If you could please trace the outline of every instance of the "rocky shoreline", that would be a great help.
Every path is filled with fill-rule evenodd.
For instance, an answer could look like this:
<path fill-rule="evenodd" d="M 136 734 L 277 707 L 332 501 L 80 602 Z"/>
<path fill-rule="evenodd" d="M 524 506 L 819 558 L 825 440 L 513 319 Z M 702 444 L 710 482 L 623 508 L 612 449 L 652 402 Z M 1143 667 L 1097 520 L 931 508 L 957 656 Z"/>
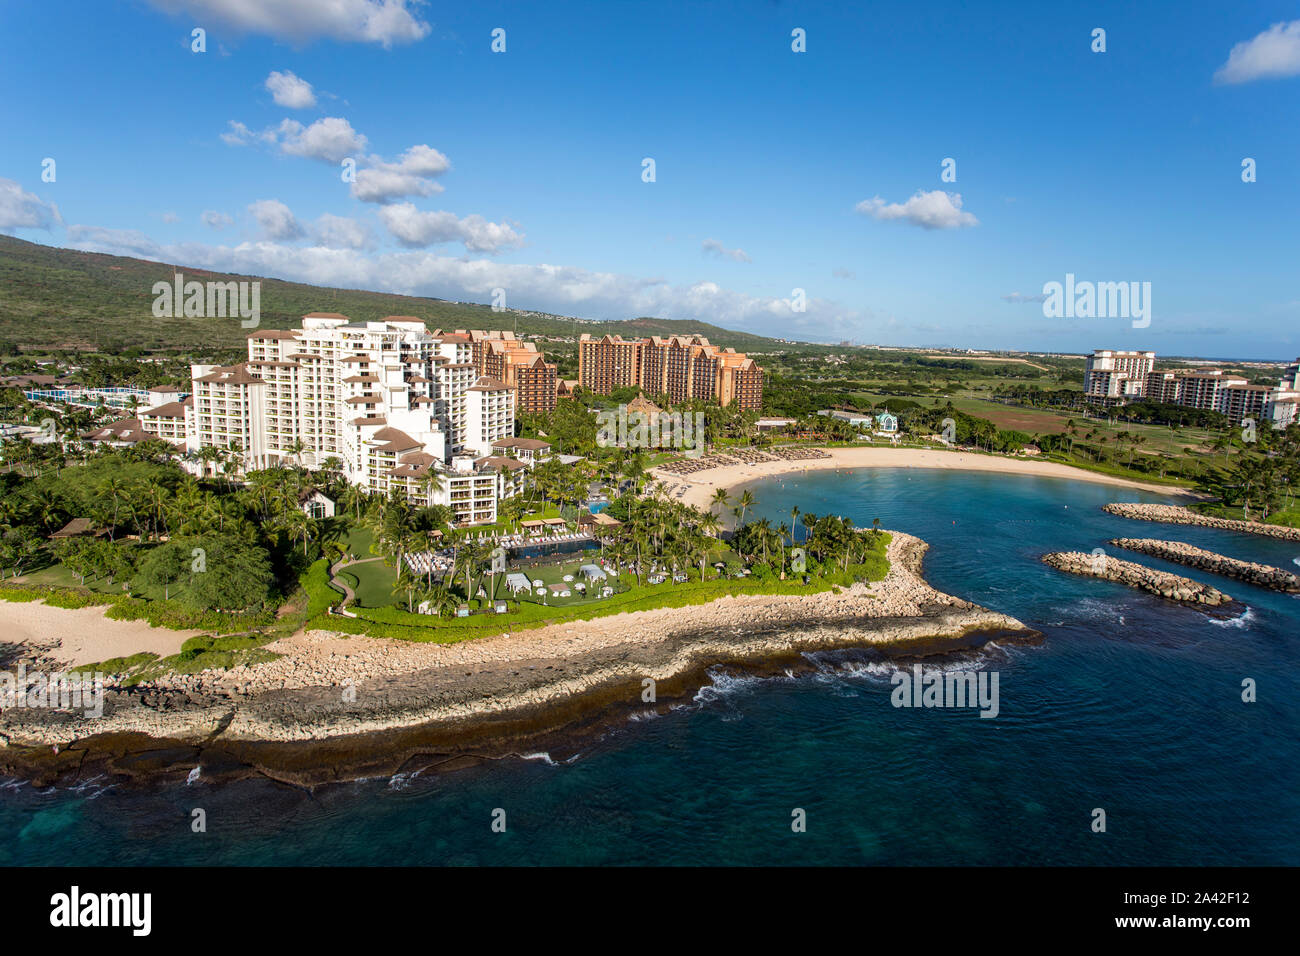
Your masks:
<path fill-rule="evenodd" d="M 1181 506 L 1158 504 L 1128 503 L 1112 503 L 1103 506 L 1103 510 L 1116 516 L 1138 520 L 1197 526 L 1249 533 L 1300 542 L 1300 528 L 1202 515 Z"/>
<path fill-rule="evenodd" d="M 1116 538 L 1109 542 L 1114 546 L 1237 579 L 1258 586 L 1289 593 L 1300 593 L 1300 576 L 1277 567 L 1235 559 L 1181 542 L 1155 539 Z"/>
<path fill-rule="evenodd" d="M 1218 607 L 1229 603 L 1233 600 L 1229 595 L 1195 580 L 1104 555 L 1081 552 L 1053 552 L 1044 555 L 1041 560 L 1046 564 L 1064 572 L 1112 581 L 1150 592 L 1166 599 L 1210 607 Z"/>
<path fill-rule="evenodd" d="M 709 668 L 722 663 L 757 670 L 796 666 L 806 652 L 876 646 L 897 654 L 924 654 L 964 649 L 993 635 L 1025 641 L 1039 638 L 1017 620 L 934 590 L 919 575 L 926 543 L 895 531 L 890 546 L 891 571 L 884 581 L 814 595 L 726 597 L 707 605 L 633 613 L 448 645 L 421 644 L 312 632 L 267 646 L 285 656 L 257 666 L 166 677 L 147 686 L 108 690 L 102 718 L 90 719 L 59 711 L 15 709 L 0 714 L 0 771 L 85 774 L 87 763 L 117 774 L 193 767 L 198 755 L 208 753 L 216 764 L 307 784 L 355 776 L 436 752 L 447 759 L 513 752 L 524 741 L 569 733 L 610 713 L 657 706 L 695 692 Z M 655 703 L 646 703 L 646 687 L 655 687 Z M 171 755 L 142 761 L 142 754 Z"/>

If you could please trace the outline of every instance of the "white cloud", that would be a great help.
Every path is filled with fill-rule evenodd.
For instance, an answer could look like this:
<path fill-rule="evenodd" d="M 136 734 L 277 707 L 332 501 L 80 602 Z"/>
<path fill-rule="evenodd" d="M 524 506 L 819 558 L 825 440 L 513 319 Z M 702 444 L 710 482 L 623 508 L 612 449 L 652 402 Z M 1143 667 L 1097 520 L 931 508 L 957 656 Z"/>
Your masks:
<path fill-rule="evenodd" d="M 272 71 L 265 82 L 266 89 L 271 92 L 275 103 L 286 108 L 299 109 L 309 108 L 316 105 L 316 98 L 311 84 L 300 78 L 290 71 Z"/>
<path fill-rule="evenodd" d="M 227 145 L 238 146 L 247 145 L 255 138 L 255 134 L 242 122 L 231 120 L 228 124 L 228 130 L 219 136 Z"/>
<path fill-rule="evenodd" d="M 201 215 L 200 219 L 203 224 L 216 230 L 220 230 L 232 224 L 234 218 L 222 212 L 211 210 L 205 210 Z"/>
<path fill-rule="evenodd" d="M 715 239 L 705 239 L 702 244 L 703 253 L 719 258 L 724 258 L 743 263 L 751 263 L 753 259 L 742 249 L 728 249 L 719 241 Z"/>
<path fill-rule="evenodd" d="M 199 22 L 212 20 L 245 32 L 261 34 L 297 43 L 305 43 L 321 38 L 329 38 L 345 42 L 377 43 L 385 48 L 419 41 L 430 33 L 430 25 L 417 17 L 415 11 L 421 0 L 258 0 L 149 0 L 156 7 L 170 13 L 187 13 Z"/>
<path fill-rule="evenodd" d="M 506 288 L 511 305 L 566 315 L 613 319 L 640 317 L 693 318 L 729 327 L 782 336 L 833 341 L 880 329 L 883 320 L 872 313 L 846 309 L 821 298 L 809 297 L 806 312 L 793 313 L 789 299 L 748 295 L 707 281 L 676 287 L 659 278 L 646 278 L 550 264 L 508 264 L 495 261 L 444 256 L 427 251 L 406 251 L 367 255 L 350 248 L 331 248 L 324 245 L 294 246 L 267 241 L 245 242 L 233 247 L 188 242 L 159 246 L 138 233 L 77 226 L 73 248 L 128 255 L 217 271 L 270 276 L 332 288 L 355 288 L 464 301 L 490 302 L 493 288 Z"/>
<path fill-rule="evenodd" d="M 362 168 L 357 171 L 355 180 L 351 185 L 351 195 L 362 202 L 386 203 L 398 199 L 414 196 L 426 197 L 444 191 L 442 186 L 421 177 L 382 168 Z"/>
<path fill-rule="evenodd" d="M 351 187 L 351 195 L 360 201 L 384 203 L 411 196 L 427 196 L 443 191 L 443 186 L 428 179 L 445 173 L 451 166 L 450 160 L 441 152 L 425 144 L 410 146 L 395 163 L 384 162 L 380 156 L 365 157 L 365 168 L 360 169 Z"/>
<path fill-rule="evenodd" d="M 919 191 L 904 203 L 887 203 L 878 196 L 857 204 L 855 211 L 881 221 L 903 221 L 927 229 L 946 229 L 966 227 L 977 225 L 978 221 L 974 215 L 962 210 L 962 198 L 959 194 L 936 190 L 929 192 Z"/>
<path fill-rule="evenodd" d="M 17 228 L 32 228 L 48 230 L 53 223 L 63 224 L 56 204 L 45 202 L 35 195 L 22 189 L 16 181 L 0 177 L 0 230 L 11 230 Z"/>
<path fill-rule="evenodd" d="M 173 224 L 180 221 L 180 216 L 172 211 L 168 211 L 161 214 L 162 221 L 167 224 Z"/>
<path fill-rule="evenodd" d="M 294 119 L 285 118 L 280 124 L 255 132 L 240 121 L 228 120 L 228 129 L 219 137 L 230 146 L 245 146 L 259 142 L 278 149 L 284 154 L 316 159 L 334 164 L 351 157 L 359 168 L 349 190 L 358 201 L 384 204 L 408 197 L 427 197 L 444 191 L 442 186 L 431 179 L 450 170 L 451 162 L 445 154 L 426 144 L 411 145 L 395 162 L 386 161 L 382 156 L 365 154 L 367 137 L 352 128 L 348 120 L 338 117 L 325 117 L 305 127 Z"/>
<path fill-rule="evenodd" d="M 145 234 L 134 230 L 121 230 L 82 225 L 70 225 L 67 231 L 67 237 L 71 247 L 87 251 L 101 252 L 114 255 L 127 256 L 158 260 L 164 258 L 161 247 Z"/>
<path fill-rule="evenodd" d="M 1233 45 L 1226 63 L 1213 75 L 1215 82 L 1221 84 L 1238 84 L 1260 79 L 1279 78 L 1300 75 L 1300 19 L 1287 23 L 1279 22 L 1250 40 Z"/>
<path fill-rule="evenodd" d="M 270 146 L 277 146 L 282 153 L 338 164 L 345 157 L 362 155 L 367 145 L 367 138 L 353 129 L 348 120 L 338 117 L 324 117 L 307 126 L 286 117 L 278 126 L 268 127 L 256 133 L 240 121 L 228 120 L 228 130 L 219 136 L 228 146 L 243 146 L 259 142 Z"/>
<path fill-rule="evenodd" d="M 379 218 L 391 235 L 403 245 L 412 248 L 421 248 L 442 243 L 458 241 L 463 243 L 467 250 L 492 254 L 522 245 L 523 236 L 508 224 L 491 222 L 476 214 L 460 219 L 454 213 L 442 211 L 420 211 L 411 202 L 382 206 L 378 211 Z"/>
<path fill-rule="evenodd" d="M 301 238 L 307 233 L 293 215 L 288 206 L 279 200 L 268 199 L 255 201 L 248 206 L 249 212 L 254 216 L 266 237 L 273 240 L 291 240 Z"/>
<path fill-rule="evenodd" d="M 365 224 L 349 218 L 327 214 L 320 216 L 310 229 L 311 237 L 315 243 L 333 249 L 347 249 L 356 250 L 369 248 L 373 243 L 370 229 Z"/>
<path fill-rule="evenodd" d="M 346 119 L 338 117 L 325 117 L 304 128 L 299 122 L 289 119 L 283 120 L 277 130 L 280 149 L 286 154 L 311 158 L 333 163 L 337 163 L 346 157 L 356 155 L 365 149 L 367 141 L 365 136 L 355 131 Z"/>

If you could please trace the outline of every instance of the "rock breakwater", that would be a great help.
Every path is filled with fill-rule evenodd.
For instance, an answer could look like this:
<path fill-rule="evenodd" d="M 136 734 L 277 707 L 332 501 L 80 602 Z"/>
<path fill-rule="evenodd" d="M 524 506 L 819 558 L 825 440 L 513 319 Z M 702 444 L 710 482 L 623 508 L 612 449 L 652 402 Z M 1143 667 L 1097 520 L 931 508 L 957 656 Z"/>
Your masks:
<path fill-rule="evenodd" d="M 1111 557 L 1080 552 L 1052 552 L 1043 556 L 1042 561 L 1052 567 L 1065 572 L 1112 581 L 1150 592 L 1167 599 L 1211 607 L 1217 607 L 1231 602 L 1232 598 L 1221 591 L 1188 578 L 1146 567 L 1140 564 Z"/>
<path fill-rule="evenodd" d="M 1300 593 L 1300 577 L 1290 571 L 1267 565 L 1235 559 L 1182 542 L 1156 539 L 1117 538 L 1111 540 L 1111 544 L 1118 547 L 1244 581 L 1251 584 L 1288 593 Z"/>
<path fill-rule="evenodd" d="M 1206 527 L 1248 533 L 1300 542 L 1300 528 L 1202 515 L 1185 507 L 1171 505 L 1140 503 L 1112 503 L 1104 506 L 1103 510 L 1111 514 L 1129 519 Z"/>

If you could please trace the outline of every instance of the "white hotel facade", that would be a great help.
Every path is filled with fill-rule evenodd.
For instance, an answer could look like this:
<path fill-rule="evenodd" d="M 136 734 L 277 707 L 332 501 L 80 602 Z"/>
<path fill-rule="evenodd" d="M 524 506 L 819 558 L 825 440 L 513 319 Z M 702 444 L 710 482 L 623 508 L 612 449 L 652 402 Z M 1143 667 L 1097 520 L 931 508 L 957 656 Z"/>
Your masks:
<path fill-rule="evenodd" d="M 494 521 L 498 499 L 517 493 L 523 463 L 493 454 L 493 445 L 514 435 L 515 393 L 505 382 L 477 373 L 471 358 L 472 341 L 467 334 L 430 332 L 419 318 L 398 316 L 363 324 L 331 312 L 305 315 L 300 329 L 256 331 L 248 336 L 248 362 L 226 367 L 192 365 L 192 396 L 184 408 L 186 449 L 194 453 L 205 447 L 235 450 L 245 471 L 292 463 L 315 469 L 334 458 L 348 481 L 380 495 L 401 487 L 412 501 L 450 505 L 463 523 Z"/>
<path fill-rule="evenodd" d="M 1120 404 L 1140 399 L 1221 412 L 1235 425 L 1250 419 L 1260 424 L 1266 422 L 1277 428 L 1286 428 L 1300 418 L 1300 359 L 1288 366 L 1276 386 L 1250 384 L 1245 378 L 1226 374 L 1220 369 L 1180 370 L 1155 370 L 1155 352 L 1099 349 L 1087 358 L 1083 390 L 1085 397 L 1107 404 Z"/>

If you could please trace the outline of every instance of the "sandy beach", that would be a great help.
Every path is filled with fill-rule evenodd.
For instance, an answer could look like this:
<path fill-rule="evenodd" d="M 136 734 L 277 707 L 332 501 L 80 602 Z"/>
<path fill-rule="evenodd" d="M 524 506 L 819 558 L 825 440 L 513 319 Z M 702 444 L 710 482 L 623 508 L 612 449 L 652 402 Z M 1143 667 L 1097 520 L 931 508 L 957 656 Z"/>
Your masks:
<path fill-rule="evenodd" d="M 178 653 L 186 639 L 205 632 L 194 630 L 174 630 L 151 626 L 145 621 L 120 621 L 107 618 L 103 606 L 72 609 L 52 607 L 38 601 L 0 601 L 0 642 L 21 646 L 32 654 L 66 667 L 74 667 L 144 652 L 167 656 Z"/>
<path fill-rule="evenodd" d="M 676 475 L 653 468 L 649 474 L 665 483 L 674 499 L 707 510 L 715 488 L 731 489 L 754 480 L 815 471 L 867 468 L 902 468 L 980 471 L 1077 480 L 1150 491 L 1172 496 L 1200 497 L 1194 493 L 1175 488 L 1096 473 L 1058 463 L 1025 458 L 1012 458 L 946 450 L 884 447 L 823 448 L 830 457 L 806 460 L 785 460 L 711 468 L 688 476 Z M 677 499 L 675 493 L 684 483 L 688 489 Z"/>

